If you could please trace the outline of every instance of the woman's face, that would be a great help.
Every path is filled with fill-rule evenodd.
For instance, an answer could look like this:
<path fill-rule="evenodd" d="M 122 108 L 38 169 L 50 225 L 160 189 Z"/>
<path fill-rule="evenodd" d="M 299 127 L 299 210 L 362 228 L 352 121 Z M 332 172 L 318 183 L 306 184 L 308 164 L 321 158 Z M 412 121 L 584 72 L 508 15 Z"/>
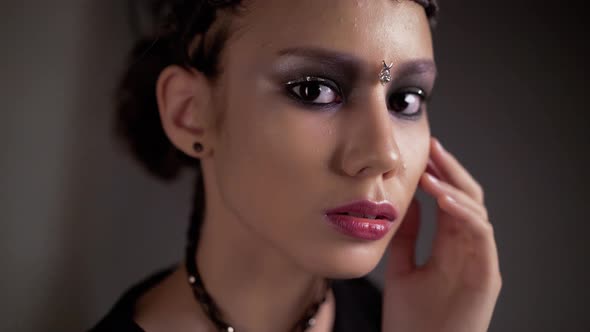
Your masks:
<path fill-rule="evenodd" d="M 247 6 L 243 17 L 235 18 L 238 29 L 227 42 L 221 64 L 222 73 L 217 86 L 222 102 L 223 121 L 214 141 L 212 157 L 202 163 L 208 184 L 214 185 L 218 201 L 208 205 L 223 208 L 264 247 L 277 251 L 306 270 L 329 277 L 352 277 L 364 275 L 375 267 L 398 228 L 415 192 L 419 178 L 427 165 L 430 134 L 425 105 L 421 100 L 420 91 L 430 95 L 435 77 L 430 29 L 423 7 L 412 1 L 380 0 L 310 0 L 286 1 L 254 1 Z M 360 239 L 343 234 L 325 220 L 326 210 L 364 199 L 377 202 L 389 201 L 399 213 L 386 236 L 376 240 Z M 378 80 L 384 61 L 392 65 L 390 83 L 384 85 Z"/>

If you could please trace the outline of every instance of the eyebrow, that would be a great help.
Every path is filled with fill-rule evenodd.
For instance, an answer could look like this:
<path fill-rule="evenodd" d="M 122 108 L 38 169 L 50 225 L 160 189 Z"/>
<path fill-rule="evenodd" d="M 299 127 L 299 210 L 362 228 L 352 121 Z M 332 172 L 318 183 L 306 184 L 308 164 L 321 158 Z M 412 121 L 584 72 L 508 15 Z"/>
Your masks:
<path fill-rule="evenodd" d="M 330 65 L 336 65 L 341 68 L 346 72 L 360 74 L 364 68 L 372 68 L 372 65 L 352 54 L 316 47 L 297 47 L 293 48 L 282 49 L 278 53 L 279 56 L 293 56 L 300 57 Z M 435 62 L 431 59 L 416 59 L 403 62 L 394 66 L 393 70 L 396 76 L 405 76 L 428 73 L 436 77 L 437 71 Z M 378 66 L 383 66 L 380 62 Z"/>

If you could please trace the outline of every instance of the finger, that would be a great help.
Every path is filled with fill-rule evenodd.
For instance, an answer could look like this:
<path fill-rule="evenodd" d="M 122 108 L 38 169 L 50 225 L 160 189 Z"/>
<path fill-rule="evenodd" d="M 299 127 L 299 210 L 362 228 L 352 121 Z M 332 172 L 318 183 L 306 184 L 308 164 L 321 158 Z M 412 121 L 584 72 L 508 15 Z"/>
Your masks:
<path fill-rule="evenodd" d="M 498 272 L 499 270 L 497 249 L 492 224 L 484 220 L 470 209 L 448 196 L 443 196 L 437 200 L 438 206 L 444 213 L 450 217 L 444 222 L 454 222 L 459 228 L 464 230 L 469 235 L 470 241 L 469 255 L 481 263 L 479 267 L 486 270 L 486 273 Z"/>
<path fill-rule="evenodd" d="M 387 278 L 390 280 L 395 277 L 412 272 L 416 267 L 415 259 L 416 241 L 418 236 L 420 224 L 420 203 L 415 199 L 413 199 L 399 228 L 393 238 L 390 245 L 389 256 L 387 267 Z"/>
<path fill-rule="evenodd" d="M 426 172 L 436 177 L 437 179 L 445 181 L 448 181 L 448 179 L 443 178 L 443 176 L 441 172 L 435 164 L 431 158 L 429 158 L 427 165 Z"/>
<path fill-rule="evenodd" d="M 482 187 L 454 156 L 443 147 L 439 140 L 433 138 L 431 146 L 431 159 L 437 167 L 444 179 L 454 186 L 463 191 L 478 202 L 483 204 L 484 200 L 484 193 Z"/>
<path fill-rule="evenodd" d="M 446 195 L 451 197 L 479 215 L 482 219 L 487 220 L 488 218 L 488 213 L 486 208 L 481 203 L 477 202 L 472 198 L 463 192 L 427 173 L 425 173 L 420 180 L 421 187 L 425 190 L 424 191 L 438 199 L 439 198 Z"/>

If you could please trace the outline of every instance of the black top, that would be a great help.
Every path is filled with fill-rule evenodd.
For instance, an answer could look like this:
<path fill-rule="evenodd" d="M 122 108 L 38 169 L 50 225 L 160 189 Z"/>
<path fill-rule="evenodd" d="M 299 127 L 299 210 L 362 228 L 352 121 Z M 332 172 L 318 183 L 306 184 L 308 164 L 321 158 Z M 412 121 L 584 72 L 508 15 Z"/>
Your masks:
<path fill-rule="evenodd" d="M 381 293 L 368 279 L 364 278 L 345 280 L 336 280 L 331 284 L 335 300 L 336 311 L 333 332 L 381 332 Z M 110 311 L 90 332 L 104 332 L 108 331 L 127 332 L 146 332 L 133 320 L 135 303 L 144 292 L 153 287 L 171 273 L 174 268 L 169 268 L 156 273 L 132 287 L 122 296 Z"/>

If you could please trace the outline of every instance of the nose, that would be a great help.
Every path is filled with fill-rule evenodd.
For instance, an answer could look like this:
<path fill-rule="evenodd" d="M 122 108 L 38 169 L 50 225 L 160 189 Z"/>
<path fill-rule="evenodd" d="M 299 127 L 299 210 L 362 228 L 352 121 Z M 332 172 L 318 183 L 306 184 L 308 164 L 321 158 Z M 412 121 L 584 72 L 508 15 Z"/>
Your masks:
<path fill-rule="evenodd" d="M 383 97 L 380 92 L 374 95 L 364 100 L 368 101 L 361 106 L 350 110 L 345 121 L 344 140 L 341 152 L 340 164 L 343 172 L 347 175 L 353 177 L 377 177 L 382 176 L 385 181 L 398 173 L 403 163 L 394 133 L 394 120 L 390 114 Z"/>

